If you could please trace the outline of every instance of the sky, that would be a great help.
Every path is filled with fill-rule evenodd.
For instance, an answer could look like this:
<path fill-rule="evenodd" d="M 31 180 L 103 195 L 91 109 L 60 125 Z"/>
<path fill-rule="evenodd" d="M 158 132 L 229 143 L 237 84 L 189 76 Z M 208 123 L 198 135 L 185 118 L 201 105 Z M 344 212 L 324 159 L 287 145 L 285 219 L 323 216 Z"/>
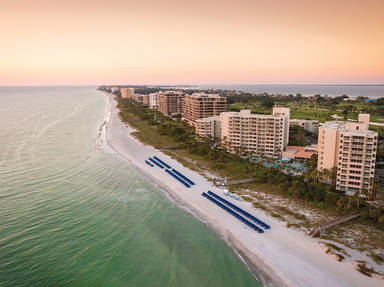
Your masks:
<path fill-rule="evenodd" d="M 196 0 L 192 1 L 174 0 L 69 0 L 63 1 L 53 0 L 0 0 L 0 85 L 87 85 L 110 84 L 384 84 L 384 0 L 324 0 L 320 1 L 300 0 Z"/>

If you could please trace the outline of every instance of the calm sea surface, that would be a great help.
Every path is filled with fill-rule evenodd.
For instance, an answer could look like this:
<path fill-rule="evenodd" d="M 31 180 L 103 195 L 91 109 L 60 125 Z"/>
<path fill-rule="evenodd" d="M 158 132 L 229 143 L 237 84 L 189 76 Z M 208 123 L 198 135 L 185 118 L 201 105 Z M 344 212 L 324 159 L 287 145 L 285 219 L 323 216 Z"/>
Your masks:
<path fill-rule="evenodd" d="M 2 87 L 0 91 L 0 286 L 253 286 L 259 286 L 253 276 L 228 246 L 203 224 L 170 202 L 152 182 L 141 174 L 129 163 L 122 160 L 101 143 L 98 133 L 107 105 L 107 98 L 92 87 Z"/>
<path fill-rule="evenodd" d="M 351 98 L 355 98 L 361 96 L 372 98 L 377 98 L 384 97 L 384 85 L 375 85 L 377 86 L 369 85 L 320 85 L 206 85 L 202 86 L 198 87 L 200 88 L 225 89 L 234 90 L 252 93 L 261 93 L 265 92 L 269 93 L 292 94 L 300 93 L 305 96 L 312 96 L 316 94 L 326 95 L 331 96 L 339 96 L 346 95 Z"/>

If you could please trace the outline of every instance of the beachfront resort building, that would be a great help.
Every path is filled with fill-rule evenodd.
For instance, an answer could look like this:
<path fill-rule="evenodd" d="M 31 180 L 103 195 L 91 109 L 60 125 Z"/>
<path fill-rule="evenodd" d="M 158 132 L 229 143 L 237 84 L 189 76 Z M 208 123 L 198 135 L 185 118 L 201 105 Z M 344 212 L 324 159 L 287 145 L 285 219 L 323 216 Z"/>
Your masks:
<path fill-rule="evenodd" d="M 142 104 L 147 107 L 149 107 L 149 95 L 142 95 Z"/>
<path fill-rule="evenodd" d="M 336 190 L 345 191 L 347 195 L 352 195 L 363 190 L 370 191 L 374 177 L 378 136 L 377 132 L 369 130 L 370 114 L 359 114 L 358 122 L 348 122 L 334 121 L 326 122 L 323 126 L 319 128 L 318 145 L 318 170 L 323 171 L 326 169 L 330 170 L 335 167 L 337 172 L 336 177 Z"/>
<path fill-rule="evenodd" d="M 142 104 L 143 104 L 143 96 L 145 95 L 139 94 L 133 94 L 131 97 L 131 99 Z"/>
<path fill-rule="evenodd" d="M 312 156 L 317 154 L 317 146 L 310 145 L 312 146 L 287 146 L 283 152 L 282 153 L 282 159 L 292 160 L 298 163 L 304 163 L 310 160 Z"/>
<path fill-rule="evenodd" d="M 159 105 L 159 94 L 157 93 L 150 93 L 149 96 L 149 108 L 155 110 L 157 110 Z"/>
<path fill-rule="evenodd" d="M 132 88 L 121 88 L 121 97 L 124 98 L 132 98 L 134 94 L 134 89 Z"/>
<path fill-rule="evenodd" d="M 161 91 L 159 92 L 158 93 L 158 110 L 165 115 L 168 116 L 176 114 L 180 114 L 182 111 L 182 105 L 184 94 L 182 91 Z"/>
<path fill-rule="evenodd" d="M 183 98 L 182 119 L 192 126 L 195 126 L 197 119 L 207 118 L 220 115 L 220 113 L 227 111 L 227 101 L 225 97 L 222 97 L 217 94 L 193 93 L 192 95 L 188 95 Z"/>
<path fill-rule="evenodd" d="M 281 152 L 285 149 L 288 144 L 289 136 L 289 124 L 290 108 L 273 108 L 273 114 L 269 115 L 251 114 L 250 110 L 242 110 L 239 112 L 224 112 L 220 114 L 221 130 L 221 142 L 231 151 L 241 150 L 245 152 L 252 152 L 257 154 L 270 156 L 275 155 L 281 155 Z"/>
<path fill-rule="evenodd" d="M 318 134 L 319 124 L 320 123 L 316 120 L 297 119 L 290 119 L 289 124 L 290 122 L 290 126 L 295 126 L 293 125 L 300 126 L 305 129 L 304 130 L 313 134 Z"/>
<path fill-rule="evenodd" d="M 220 117 L 221 116 L 213 116 L 207 118 L 197 119 L 195 123 L 195 131 L 198 136 L 203 137 L 214 139 L 216 139 L 214 138 L 220 139 L 221 130 Z"/>

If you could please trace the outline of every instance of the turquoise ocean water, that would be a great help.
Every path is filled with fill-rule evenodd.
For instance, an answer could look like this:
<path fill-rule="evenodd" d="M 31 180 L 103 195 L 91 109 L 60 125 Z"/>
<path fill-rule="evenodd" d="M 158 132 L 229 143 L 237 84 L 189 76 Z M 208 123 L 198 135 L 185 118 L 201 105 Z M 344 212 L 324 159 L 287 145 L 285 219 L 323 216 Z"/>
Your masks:
<path fill-rule="evenodd" d="M 1 87 L 0 92 L 0 286 L 259 286 L 256 280 L 244 264 L 221 239 L 202 223 L 185 211 L 178 208 L 147 178 L 141 174 L 131 165 L 100 144 L 98 133 L 107 105 L 107 98 L 93 87 Z"/>

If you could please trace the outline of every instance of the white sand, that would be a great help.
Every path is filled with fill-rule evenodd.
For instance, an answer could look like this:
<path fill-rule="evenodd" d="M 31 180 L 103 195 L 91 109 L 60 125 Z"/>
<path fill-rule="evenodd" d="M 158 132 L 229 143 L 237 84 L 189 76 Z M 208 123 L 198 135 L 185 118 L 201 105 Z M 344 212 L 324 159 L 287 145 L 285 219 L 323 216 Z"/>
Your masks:
<path fill-rule="evenodd" d="M 110 147 L 121 156 L 130 161 L 157 184 L 165 189 L 175 202 L 200 218 L 227 240 L 248 264 L 251 269 L 256 273 L 260 270 L 267 286 L 301 286 L 305 287 L 314 286 L 324 287 L 329 286 L 384 286 L 384 281 L 380 279 L 367 277 L 356 271 L 351 263 L 339 262 L 324 253 L 324 248 L 318 243 L 317 239 L 310 238 L 301 232 L 286 228 L 284 224 L 267 215 L 262 211 L 254 208 L 247 202 L 231 199 L 224 195 L 226 199 L 236 204 L 270 225 L 271 229 L 262 234 L 258 233 L 239 221 L 231 215 L 202 196 L 201 192 L 216 191 L 220 196 L 222 192 L 214 187 L 212 183 L 199 174 L 183 166 L 178 162 L 152 147 L 141 143 L 130 134 L 134 129 L 125 126 L 119 119 L 115 101 L 112 96 L 108 94 L 112 107 L 110 116 L 107 120 L 107 141 Z M 157 166 L 151 168 L 143 161 L 154 154 L 192 180 L 197 184 L 191 188 L 187 188 Z"/>

